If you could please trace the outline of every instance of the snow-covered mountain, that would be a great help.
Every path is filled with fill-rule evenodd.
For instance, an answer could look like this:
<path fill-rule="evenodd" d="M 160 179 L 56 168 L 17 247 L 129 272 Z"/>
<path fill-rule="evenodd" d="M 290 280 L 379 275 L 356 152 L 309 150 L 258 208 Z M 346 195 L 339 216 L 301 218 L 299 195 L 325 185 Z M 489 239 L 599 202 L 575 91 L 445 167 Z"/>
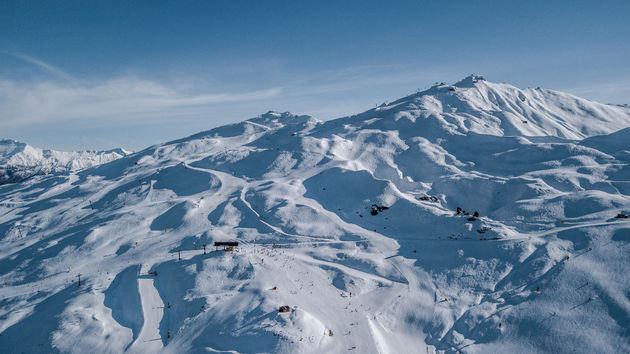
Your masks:
<path fill-rule="evenodd" d="M 558 92 L 540 89 L 523 90 L 471 76 L 453 85 L 441 85 L 354 116 L 323 122 L 310 117 L 276 112 L 151 147 L 109 163 L 66 175 L 40 176 L 0 188 L 0 347 L 13 352 L 305 352 L 309 353 L 540 352 L 630 352 L 630 219 L 622 217 L 630 212 L 630 109 L 618 106 L 603 105 Z M 229 253 L 211 246 L 217 241 L 239 241 L 239 246 Z"/>
<path fill-rule="evenodd" d="M 408 121 L 413 129 L 412 134 L 417 134 L 420 129 L 426 134 L 434 135 L 446 132 L 450 134 L 467 134 L 468 132 L 501 136 L 553 136 L 569 139 L 582 139 L 589 136 L 610 133 L 630 125 L 630 108 L 626 107 L 602 104 L 590 101 L 565 93 L 538 88 L 520 89 L 508 84 L 487 82 L 482 76 L 472 75 L 452 85 L 442 83 L 424 91 L 381 106 L 359 115 L 359 119 L 380 118 L 390 118 L 381 123 L 383 128 L 401 129 L 400 120 Z"/>
<path fill-rule="evenodd" d="M 0 184 L 19 182 L 35 175 L 43 175 L 53 173 L 62 173 L 84 169 L 115 160 L 130 153 L 122 149 L 116 149 L 105 151 L 88 151 L 66 152 L 39 149 L 18 141 L 7 139 L 0 139 Z"/>

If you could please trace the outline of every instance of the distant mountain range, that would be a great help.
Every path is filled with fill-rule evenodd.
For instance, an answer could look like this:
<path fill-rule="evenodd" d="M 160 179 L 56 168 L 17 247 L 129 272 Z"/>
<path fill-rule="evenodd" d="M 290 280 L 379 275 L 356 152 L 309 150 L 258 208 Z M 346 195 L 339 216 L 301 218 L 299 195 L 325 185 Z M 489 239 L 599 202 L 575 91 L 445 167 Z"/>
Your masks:
<path fill-rule="evenodd" d="M 104 151 L 87 151 L 67 152 L 39 149 L 22 142 L 3 138 L 0 142 L 0 184 L 15 183 L 36 175 L 42 175 L 54 173 L 63 173 L 75 171 L 91 167 L 115 160 L 130 153 L 122 149 L 116 149 Z"/>

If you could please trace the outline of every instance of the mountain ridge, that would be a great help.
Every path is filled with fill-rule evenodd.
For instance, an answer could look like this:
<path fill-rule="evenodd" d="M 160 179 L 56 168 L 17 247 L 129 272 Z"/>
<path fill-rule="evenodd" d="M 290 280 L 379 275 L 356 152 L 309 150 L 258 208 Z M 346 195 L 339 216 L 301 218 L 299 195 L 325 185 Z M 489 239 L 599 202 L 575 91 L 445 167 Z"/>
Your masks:
<path fill-rule="evenodd" d="M 452 85 L 437 84 L 428 89 L 375 108 L 356 116 L 374 116 L 390 111 L 394 114 L 393 119 L 408 119 L 415 123 L 415 119 L 431 117 L 440 121 L 445 129 L 452 133 L 465 133 L 469 131 L 482 134 L 503 135 L 543 136 L 552 135 L 569 139 L 582 139 L 588 136 L 610 133 L 630 125 L 630 112 L 627 108 L 597 103 L 561 92 L 537 88 L 520 89 L 509 84 L 493 83 L 478 75 L 471 75 Z M 395 109 L 403 105 L 400 111 Z M 586 117 L 593 118 L 585 121 Z"/>
<path fill-rule="evenodd" d="M 100 151 L 94 150 L 89 150 L 70 152 L 64 152 L 46 149 L 39 149 L 25 143 L 10 139 L 0 139 L 0 184 L 9 183 L 16 183 L 35 175 L 39 175 L 55 173 L 65 173 L 91 167 L 108 162 L 127 155 L 131 153 L 121 148 Z"/>

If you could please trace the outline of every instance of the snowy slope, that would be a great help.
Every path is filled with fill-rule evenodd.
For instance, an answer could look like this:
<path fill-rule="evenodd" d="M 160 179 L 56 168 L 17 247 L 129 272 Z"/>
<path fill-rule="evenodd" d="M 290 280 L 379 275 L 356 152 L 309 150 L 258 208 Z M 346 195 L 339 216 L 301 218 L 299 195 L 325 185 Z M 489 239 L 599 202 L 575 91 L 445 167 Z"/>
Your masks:
<path fill-rule="evenodd" d="M 543 90 L 523 90 L 471 76 L 451 87 L 443 84 L 352 117 L 323 122 L 310 117 L 274 112 L 147 149 L 106 164 L 66 175 L 32 178 L 17 184 L 0 186 L 0 347 L 12 352 L 240 352 L 333 353 L 353 351 L 362 353 L 487 352 L 630 352 L 630 256 L 630 219 L 614 218 L 618 213 L 630 213 L 630 140 L 626 139 L 630 118 L 629 109 L 598 104 L 558 92 Z M 214 251 L 213 241 L 240 241 L 234 252 Z M 289 313 L 277 312 L 284 304 L 292 307 Z"/>
<path fill-rule="evenodd" d="M 112 161 L 128 154 L 129 152 L 122 149 L 116 149 L 105 151 L 89 151 L 65 152 L 35 148 L 27 144 L 13 140 L 8 139 L 4 139 L 0 141 L 0 184 L 18 182 L 35 175 L 39 175 L 72 171 L 76 171 Z"/>

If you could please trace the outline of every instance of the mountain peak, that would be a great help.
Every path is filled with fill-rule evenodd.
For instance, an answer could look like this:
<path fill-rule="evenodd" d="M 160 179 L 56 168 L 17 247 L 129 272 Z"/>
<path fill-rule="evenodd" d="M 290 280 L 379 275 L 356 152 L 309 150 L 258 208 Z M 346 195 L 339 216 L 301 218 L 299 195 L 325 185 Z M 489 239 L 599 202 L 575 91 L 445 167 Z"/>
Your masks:
<path fill-rule="evenodd" d="M 27 144 L 11 139 L 0 139 L 0 160 L 1 160 L 17 151 L 23 150 L 26 146 Z"/>
<path fill-rule="evenodd" d="M 472 87 L 477 83 L 481 81 L 486 81 L 485 77 L 481 75 L 473 74 L 472 74 L 455 83 L 453 86 L 459 87 L 461 88 Z"/>
<path fill-rule="evenodd" d="M 316 119 L 310 116 L 306 115 L 297 115 L 287 111 L 286 112 L 269 111 L 266 113 L 260 115 L 260 116 L 247 120 L 251 122 L 264 125 L 270 128 L 277 128 L 283 126 L 289 125 L 300 124 L 305 123 L 309 121 L 316 121 Z"/>
<path fill-rule="evenodd" d="M 292 120 L 301 116 L 299 116 L 288 111 L 282 112 L 280 112 L 271 110 L 261 115 L 260 116 L 253 119 L 272 120 L 282 120 L 280 121 Z"/>

